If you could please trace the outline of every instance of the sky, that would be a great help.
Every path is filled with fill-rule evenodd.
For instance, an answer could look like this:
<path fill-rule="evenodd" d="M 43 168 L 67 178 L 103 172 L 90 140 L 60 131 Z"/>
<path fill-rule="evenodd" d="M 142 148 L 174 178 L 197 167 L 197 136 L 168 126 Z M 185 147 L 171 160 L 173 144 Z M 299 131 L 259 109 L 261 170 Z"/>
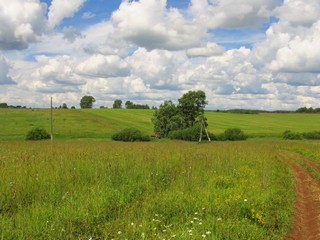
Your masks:
<path fill-rule="evenodd" d="M 79 107 L 80 99 L 87 94 L 97 99 L 93 107 L 111 107 L 115 99 L 153 106 L 158 106 L 166 100 L 176 101 L 187 91 L 205 90 L 208 102 L 207 109 L 231 109 L 292 110 L 302 107 L 320 107 L 320 0 L 122 0 L 0 0 L 0 102 L 31 107 L 50 107 L 51 96 L 56 107 L 65 103 L 69 106 Z"/>

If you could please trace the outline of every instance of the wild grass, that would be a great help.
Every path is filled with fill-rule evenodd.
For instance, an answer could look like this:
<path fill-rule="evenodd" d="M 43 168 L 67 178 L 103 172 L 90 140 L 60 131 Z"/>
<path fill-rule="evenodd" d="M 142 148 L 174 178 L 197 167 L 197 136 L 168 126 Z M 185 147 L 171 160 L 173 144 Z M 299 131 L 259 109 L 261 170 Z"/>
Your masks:
<path fill-rule="evenodd" d="M 293 177 L 288 168 L 275 158 L 277 149 L 277 142 L 223 142 L 207 144 L 195 144 L 179 142 L 161 143 L 119 143 L 100 141 L 91 142 L 77 141 L 38 142 L 0 141 L 0 239 L 203 239 L 282 239 L 289 229 L 294 193 Z"/>

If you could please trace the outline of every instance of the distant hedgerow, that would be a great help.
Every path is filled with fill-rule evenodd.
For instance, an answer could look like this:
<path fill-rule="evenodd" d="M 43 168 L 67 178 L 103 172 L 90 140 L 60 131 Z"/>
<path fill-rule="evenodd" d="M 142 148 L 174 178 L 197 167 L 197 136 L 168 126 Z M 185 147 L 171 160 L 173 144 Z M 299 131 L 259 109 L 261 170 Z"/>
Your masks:
<path fill-rule="evenodd" d="M 137 129 L 133 128 L 126 128 L 112 135 L 112 139 L 116 141 L 134 142 L 135 141 L 149 141 L 151 140 L 149 136 L 147 135 L 143 135 L 141 131 Z"/>
<path fill-rule="evenodd" d="M 50 139 L 51 137 L 51 136 L 45 129 L 41 128 L 35 128 L 31 130 L 27 133 L 26 140 L 41 140 Z"/>
<path fill-rule="evenodd" d="M 286 130 L 282 135 L 283 139 L 290 140 L 300 140 L 302 139 L 302 135 L 299 133 L 293 132 L 289 130 Z"/>

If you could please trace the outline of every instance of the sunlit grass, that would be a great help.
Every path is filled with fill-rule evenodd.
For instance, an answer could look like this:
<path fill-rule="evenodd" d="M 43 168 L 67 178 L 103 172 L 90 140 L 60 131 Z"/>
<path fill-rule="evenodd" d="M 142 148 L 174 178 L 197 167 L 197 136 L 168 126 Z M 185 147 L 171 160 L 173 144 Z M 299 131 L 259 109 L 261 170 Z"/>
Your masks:
<path fill-rule="evenodd" d="M 288 168 L 276 159 L 277 143 L 269 142 L 259 142 L 196 144 L 178 142 L 162 143 L 129 143 L 68 141 L 48 142 L 12 142 L 0 142 L 0 238 L 5 239 L 191 239 L 281 239 L 289 229 L 294 189 L 292 176 Z"/>
<path fill-rule="evenodd" d="M 110 139 L 114 133 L 126 128 L 136 128 L 149 135 L 153 134 L 153 126 L 151 119 L 155 110 L 123 109 L 53 109 L 54 139 Z M 285 130 L 291 130 L 295 132 L 310 132 L 319 130 L 320 122 L 320 114 L 278 114 L 272 113 L 250 114 L 238 114 L 215 112 L 205 112 L 205 115 L 208 119 L 208 130 L 215 134 L 219 134 L 223 132 L 228 128 L 239 128 L 245 132 L 250 138 L 264 138 L 279 139 Z M 13 139 L 25 139 L 27 132 L 33 128 L 40 127 L 50 131 L 50 109 L 0 109 L 1 128 L 0 135 L 0 139 L 4 140 Z"/>

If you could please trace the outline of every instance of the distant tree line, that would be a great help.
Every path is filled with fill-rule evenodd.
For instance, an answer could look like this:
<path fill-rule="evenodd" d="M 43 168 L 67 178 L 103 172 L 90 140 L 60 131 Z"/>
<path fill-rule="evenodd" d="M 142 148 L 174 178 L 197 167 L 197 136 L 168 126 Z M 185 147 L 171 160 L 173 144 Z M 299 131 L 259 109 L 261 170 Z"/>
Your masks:
<path fill-rule="evenodd" d="M 0 108 L 14 108 L 15 109 L 26 108 L 26 106 L 16 105 L 17 106 L 13 105 L 9 105 L 6 103 L 0 103 Z"/>
<path fill-rule="evenodd" d="M 125 105 L 127 109 L 150 109 L 150 108 L 146 103 L 145 105 L 141 104 L 134 104 L 134 103 L 130 101 L 126 101 Z"/>
<path fill-rule="evenodd" d="M 297 108 L 296 112 L 301 113 L 320 113 L 320 108 L 315 108 L 309 107 L 311 108 L 304 107 L 302 107 L 298 109 Z"/>

